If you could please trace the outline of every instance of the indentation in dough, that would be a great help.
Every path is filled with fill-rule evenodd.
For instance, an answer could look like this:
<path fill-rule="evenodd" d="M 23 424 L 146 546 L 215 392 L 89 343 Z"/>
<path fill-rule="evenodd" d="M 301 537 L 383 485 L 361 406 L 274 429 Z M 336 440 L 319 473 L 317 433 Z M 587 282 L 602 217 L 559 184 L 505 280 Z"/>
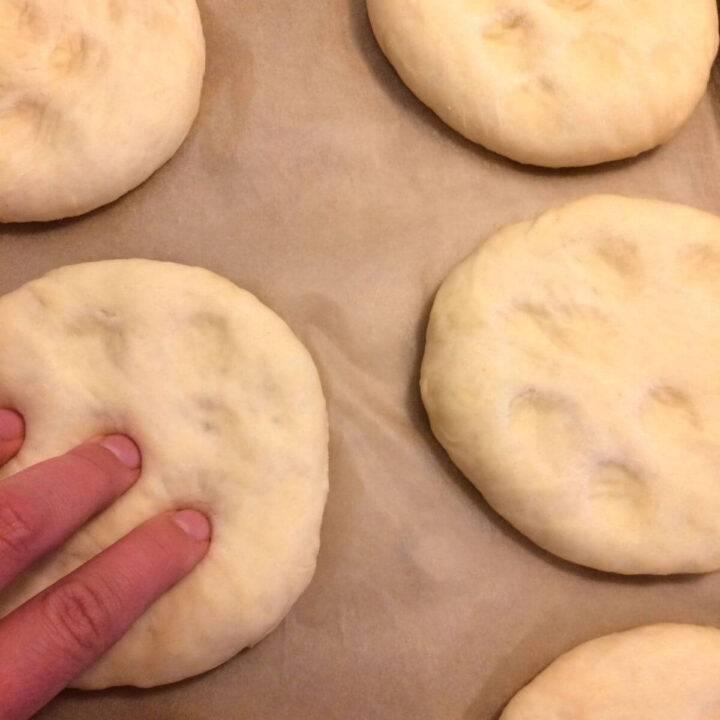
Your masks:
<path fill-rule="evenodd" d="M 638 473 L 633 471 L 622 462 L 608 461 L 600 464 L 595 468 L 591 478 L 588 495 L 593 504 L 603 507 L 603 514 L 613 516 L 613 521 L 628 523 L 637 522 L 647 511 L 650 501 L 650 495 L 648 486 L 644 478 Z"/>
<path fill-rule="evenodd" d="M 489 40 L 507 42 L 512 42 L 520 39 L 529 26 L 529 21 L 527 17 L 518 11 L 513 9 L 506 9 L 495 14 L 489 19 L 484 22 L 482 26 L 482 35 Z"/>
<path fill-rule="evenodd" d="M 19 146 L 29 143 L 43 143 L 47 145 L 49 153 L 56 153 L 58 147 L 64 147 L 66 150 L 74 144 L 73 133 L 75 126 L 66 113 L 59 112 L 48 97 L 38 93 L 4 98 L 0 101 L 0 134 L 15 137 Z"/>
<path fill-rule="evenodd" d="M 543 346 L 550 344 L 557 348 L 582 355 L 606 338 L 608 330 L 607 321 L 600 311 L 590 306 L 573 304 L 551 307 L 537 303 L 518 303 L 512 310 L 509 317 L 511 336 L 517 345 L 524 348 L 530 347 L 536 349 L 539 342 Z"/>
<path fill-rule="evenodd" d="M 695 244 L 678 258 L 678 263 L 681 276 L 685 281 L 699 283 L 710 283 L 716 286 L 720 286 L 720 252 L 707 244 Z"/>
<path fill-rule="evenodd" d="M 505 101 L 509 117 L 523 118 L 533 115 L 536 123 L 541 123 L 545 126 L 556 126 L 562 122 L 561 112 L 562 102 L 557 101 L 562 89 L 547 76 L 542 74 L 536 75 L 531 74 L 528 79 L 509 88 Z"/>
<path fill-rule="evenodd" d="M 610 270 L 620 278 L 626 281 L 634 282 L 641 275 L 641 264 L 637 246 L 621 238 L 609 238 L 598 244 L 596 251 L 598 259 Z"/>
<path fill-rule="evenodd" d="M 14 26 L 18 32 L 24 28 L 32 29 L 39 24 L 41 8 L 36 2 L 30 2 L 27 0 L 5 0 L 3 7 L 3 24 L 7 21 L 10 27 Z"/>
<path fill-rule="evenodd" d="M 108 55 L 105 45 L 86 33 L 78 32 L 74 33 L 66 33 L 59 38 L 49 58 L 49 65 L 57 75 L 80 75 L 87 72 L 96 73 L 101 67 L 107 63 Z"/>
<path fill-rule="evenodd" d="M 675 387 L 663 385 L 651 389 L 644 398 L 641 407 L 641 422 L 647 431 L 657 433 L 663 433 L 675 435 L 679 432 L 702 428 L 699 413 L 695 404 L 689 395 Z"/>
<path fill-rule="evenodd" d="M 199 420 L 202 431 L 212 434 L 220 434 L 224 428 L 231 426 L 236 422 L 236 413 L 220 398 L 215 396 L 205 395 L 196 398 L 195 404 L 199 414 Z"/>
<path fill-rule="evenodd" d="M 100 307 L 96 309 L 96 317 L 97 317 L 104 321 L 115 321 L 118 317 L 118 313 L 109 309 Z"/>
<path fill-rule="evenodd" d="M 227 320 L 220 315 L 210 312 L 203 312 L 192 315 L 188 320 L 187 341 L 200 361 L 208 367 L 218 372 L 225 373 L 229 368 L 230 359 L 235 350 L 235 344 Z"/>
<path fill-rule="evenodd" d="M 98 308 L 71 322 L 67 328 L 68 332 L 81 338 L 93 337 L 97 339 L 100 350 L 105 356 L 109 363 L 121 370 L 124 366 L 127 347 L 127 341 L 123 325 L 116 314 L 111 311 L 102 308 Z"/>
<path fill-rule="evenodd" d="M 510 431 L 518 441 L 530 446 L 528 452 L 536 455 L 548 463 L 556 470 L 567 468 L 584 448 L 584 438 L 576 405 L 569 399 L 559 395 L 532 389 L 524 392 L 514 398 L 510 405 Z"/>
<path fill-rule="evenodd" d="M 504 68 L 503 72 L 522 73 L 530 73 L 533 69 L 533 54 L 529 44 L 532 25 L 528 17 L 513 9 L 506 9 L 487 17 L 482 23 L 479 30 L 484 41 L 484 47 L 491 57 L 493 63 L 500 67 Z"/>
<path fill-rule="evenodd" d="M 21 128 L 26 129 L 35 136 L 51 131 L 57 120 L 49 110 L 48 102 L 40 96 L 26 95 L 13 97 L 6 97 L 0 105 L 0 120 L 7 131 L 7 123 L 17 124 Z"/>
<path fill-rule="evenodd" d="M 74 33 L 72 34 L 64 34 L 58 40 L 49 57 L 49 64 L 56 72 L 63 73 L 68 73 L 78 71 L 87 61 L 89 53 L 89 38 L 83 33 Z"/>
<path fill-rule="evenodd" d="M 547 307 L 536 304 L 527 303 L 517 306 L 516 311 L 517 318 L 520 323 L 525 323 L 538 331 L 554 344 L 566 345 L 566 327 L 561 321 L 556 314 L 551 313 Z"/>
<path fill-rule="evenodd" d="M 51 307 L 51 300 L 47 297 L 35 287 L 31 286 L 28 290 L 29 295 L 45 310 Z"/>

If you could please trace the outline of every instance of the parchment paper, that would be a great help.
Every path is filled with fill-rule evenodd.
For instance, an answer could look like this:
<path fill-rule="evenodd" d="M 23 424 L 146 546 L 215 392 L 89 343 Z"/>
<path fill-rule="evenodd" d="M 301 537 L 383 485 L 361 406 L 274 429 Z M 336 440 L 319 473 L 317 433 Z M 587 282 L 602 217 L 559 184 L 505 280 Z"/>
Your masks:
<path fill-rule="evenodd" d="M 227 276 L 256 295 L 288 321 L 313 354 L 322 374 L 331 417 L 331 487 L 316 578 L 282 625 L 260 645 L 205 676 L 153 691 L 122 689 L 99 693 L 66 692 L 38 716 L 44 720 L 294 719 L 343 720 L 492 720 L 515 692 L 560 653 L 594 636 L 660 620 L 720 625 L 720 576 L 624 579 L 575 567 L 536 549 L 491 511 L 471 485 L 454 469 L 430 433 L 416 386 L 429 305 L 447 271 L 497 228 L 591 192 L 606 191 L 682 201 L 720 214 L 720 142 L 716 80 L 687 126 L 668 145 L 639 159 L 582 171 L 544 172 L 513 164 L 469 144 L 435 118 L 400 82 L 372 39 L 363 0 L 199 0 L 208 46 L 208 68 L 200 118 L 180 153 L 142 187 L 111 206 L 79 219 L 42 226 L 0 226 L 0 292 L 8 291 L 56 266 L 90 260 L 138 256 L 202 265 Z"/>

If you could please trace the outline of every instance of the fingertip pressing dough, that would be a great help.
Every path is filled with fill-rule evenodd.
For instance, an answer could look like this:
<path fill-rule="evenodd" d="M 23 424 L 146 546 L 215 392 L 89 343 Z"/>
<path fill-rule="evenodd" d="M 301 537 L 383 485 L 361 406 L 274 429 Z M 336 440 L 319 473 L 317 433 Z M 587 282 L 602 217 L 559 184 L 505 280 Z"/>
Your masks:
<path fill-rule="evenodd" d="M 194 0 L 0 0 L 0 222 L 46 221 L 83 214 L 111 202 L 142 183 L 177 151 L 197 115 L 205 63 L 205 48 L 200 16 Z"/>
<path fill-rule="evenodd" d="M 708 627 L 674 624 L 659 624 L 610 635 L 582 644 L 559 658 L 541 673 L 512 699 L 499 720 L 648 720 L 717 720 L 720 714 L 720 630 Z"/>
<path fill-rule="evenodd" d="M 319 546 L 319 531 L 328 488 L 326 408 L 318 375 L 311 357 L 283 321 L 250 294 L 204 269 L 143 260 L 120 260 L 64 267 L 0 299 L 0 407 L 16 407 L 26 418 L 27 436 L 20 454 L 1 470 L 0 478 L 64 452 L 96 435 L 115 432 L 126 433 L 137 441 L 143 457 L 140 479 L 126 494 L 0 596 L 0 616 L 72 570 L 152 516 L 165 510 L 193 507 L 210 515 L 214 534 L 208 554 L 195 570 L 153 605 L 109 653 L 77 680 L 76 687 L 95 689 L 115 685 L 151 686 L 176 681 L 212 668 L 273 631 L 312 578 Z"/>
<path fill-rule="evenodd" d="M 719 41 L 716 0 L 465 0 L 367 0 L 369 15 L 378 43 L 407 86 L 446 123 L 469 139 L 518 162 L 549 167 L 585 166 L 633 156 L 667 141 L 688 118 L 705 90 Z"/>
<path fill-rule="evenodd" d="M 478 488 L 492 507 L 534 542 L 562 558 L 598 569 L 629 574 L 664 574 L 715 571 L 720 563 L 720 218 L 688 207 L 658 201 L 594 195 L 501 230 L 453 270 L 441 286 L 431 311 L 421 375 L 422 395 L 434 433 L 459 468 Z"/>

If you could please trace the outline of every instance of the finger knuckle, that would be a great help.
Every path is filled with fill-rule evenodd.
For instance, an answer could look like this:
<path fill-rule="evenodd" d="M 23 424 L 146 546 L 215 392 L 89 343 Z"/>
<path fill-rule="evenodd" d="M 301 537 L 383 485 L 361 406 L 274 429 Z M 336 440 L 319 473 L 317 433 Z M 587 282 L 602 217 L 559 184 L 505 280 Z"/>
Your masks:
<path fill-rule="evenodd" d="M 0 497 L 0 552 L 3 551 L 22 556 L 30 553 L 35 535 L 35 524 L 31 513 L 20 504 L 7 497 Z"/>
<path fill-rule="evenodd" d="M 72 579 L 64 583 L 49 593 L 44 599 L 44 611 L 55 640 L 64 652 L 74 657 L 83 657 L 95 655 L 104 650 L 111 632 L 113 615 L 107 599 L 101 591 L 91 583 L 78 579 Z"/>

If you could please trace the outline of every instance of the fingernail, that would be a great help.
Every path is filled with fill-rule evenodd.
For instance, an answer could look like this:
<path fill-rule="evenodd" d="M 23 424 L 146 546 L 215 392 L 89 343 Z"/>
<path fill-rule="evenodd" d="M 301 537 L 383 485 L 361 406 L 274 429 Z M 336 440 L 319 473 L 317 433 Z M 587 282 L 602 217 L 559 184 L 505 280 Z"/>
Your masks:
<path fill-rule="evenodd" d="M 5 441 L 10 441 L 20 439 L 24 434 L 24 422 L 21 416 L 17 413 L 11 410 L 5 409 L 0 409 L 0 440 Z"/>
<path fill-rule="evenodd" d="M 209 520 L 202 514 L 194 510 L 182 510 L 173 515 L 172 520 L 188 535 L 194 539 L 200 541 L 204 541 L 209 539 L 211 534 L 211 526 Z"/>
<path fill-rule="evenodd" d="M 136 469 L 140 467 L 141 463 L 141 455 L 139 450 L 135 443 L 124 435 L 111 435 L 102 439 L 99 444 L 113 453 L 122 464 L 131 469 Z"/>

